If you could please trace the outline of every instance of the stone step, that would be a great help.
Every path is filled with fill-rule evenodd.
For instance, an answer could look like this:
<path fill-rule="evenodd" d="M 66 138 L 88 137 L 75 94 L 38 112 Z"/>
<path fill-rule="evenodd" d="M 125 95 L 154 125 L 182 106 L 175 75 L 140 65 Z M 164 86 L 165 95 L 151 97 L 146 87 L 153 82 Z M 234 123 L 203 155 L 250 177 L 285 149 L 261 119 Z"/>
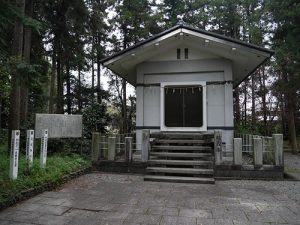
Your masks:
<path fill-rule="evenodd" d="M 213 164 L 213 162 L 212 161 L 208 161 L 190 160 L 150 160 L 149 159 L 148 164 L 153 165 L 178 165 L 195 166 L 212 166 Z"/>
<path fill-rule="evenodd" d="M 153 145 L 155 146 L 151 146 L 151 150 L 164 150 L 181 151 L 195 151 L 204 150 L 208 150 L 212 151 L 212 148 L 208 146 L 169 146 L 157 145 Z"/>
<path fill-rule="evenodd" d="M 147 172 L 156 173 L 167 173 L 184 174 L 202 175 L 213 175 L 214 173 L 215 172 L 211 169 L 186 168 L 176 168 L 158 167 L 148 167 L 146 168 Z"/>
<path fill-rule="evenodd" d="M 212 140 L 208 139 L 209 140 L 193 140 L 187 139 L 189 140 L 179 139 L 156 139 L 152 142 L 155 144 L 157 143 L 168 144 L 211 144 L 213 143 Z"/>
<path fill-rule="evenodd" d="M 167 182 L 184 183 L 190 183 L 207 184 L 214 184 L 216 179 L 212 178 L 192 177 L 188 177 L 172 176 L 166 176 L 150 175 L 146 175 L 144 178 L 145 181 L 150 181 Z"/>
<path fill-rule="evenodd" d="M 197 139 L 195 140 L 204 139 L 210 139 L 214 137 L 214 135 L 215 134 L 206 132 L 196 133 L 190 133 L 186 132 L 182 133 L 178 132 L 159 132 L 155 133 L 151 133 L 150 137 L 152 138 L 165 139 Z"/>
<path fill-rule="evenodd" d="M 212 154 L 210 153 L 181 153 L 159 152 L 152 152 L 151 151 L 150 156 L 165 157 L 174 157 L 191 158 L 209 158 L 211 161 L 212 157 Z"/>

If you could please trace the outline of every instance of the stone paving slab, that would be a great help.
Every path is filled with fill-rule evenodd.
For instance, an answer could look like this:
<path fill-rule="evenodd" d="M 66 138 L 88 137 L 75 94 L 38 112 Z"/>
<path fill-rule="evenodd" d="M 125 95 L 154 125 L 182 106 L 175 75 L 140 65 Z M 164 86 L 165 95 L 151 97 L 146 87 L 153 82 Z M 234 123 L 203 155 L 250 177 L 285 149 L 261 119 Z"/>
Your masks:
<path fill-rule="evenodd" d="M 43 193 L 39 195 L 0 212 L 0 225 L 132 225 L 212 225 L 258 225 L 289 224 L 293 225 L 300 224 L 300 182 L 294 181 L 269 181 L 245 180 L 217 181 L 215 185 L 207 184 L 185 184 L 150 182 L 144 182 L 142 176 L 98 173 L 92 173 L 80 177 L 64 185 L 60 190 Z"/>

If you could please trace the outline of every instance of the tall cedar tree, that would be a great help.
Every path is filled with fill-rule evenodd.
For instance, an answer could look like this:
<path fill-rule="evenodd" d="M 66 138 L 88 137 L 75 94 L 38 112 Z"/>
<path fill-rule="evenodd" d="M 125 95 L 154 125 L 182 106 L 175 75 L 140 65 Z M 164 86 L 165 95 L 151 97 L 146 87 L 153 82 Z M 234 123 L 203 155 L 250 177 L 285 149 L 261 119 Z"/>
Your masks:
<path fill-rule="evenodd" d="M 95 91 L 95 82 L 94 65 L 96 62 L 97 87 L 96 85 L 97 101 L 100 105 L 102 99 L 101 90 L 101 65 L 100 61 L 106 53 L 106 47 L 105 43 L 107 43 L 110 30 L 110 28 L 106 22 L 108 16 L 107 9 L 111 6 L 111 2 L 108 0 L 98 1 L 100 0 L 91 0 L 87 2 L 90 9 L 88 24 L 89 30 L 89 35 L 88 39 L 91 46 L 90 58 L 91 62 L 92 74 L 92 90 Z M 91 99 L 94 101 L 94 98 Z"/>
<path fill-rule="evenodd" d="M 67 92 L 66 96 L 67 110 L 68 113 L 72 113 L 72 101 L 73 97 L 71 94 L 71 71 L 76 69 L 78 65 L 83 63 L 82 60 L 85 60 L 84 51 L 84 38 L 86 35 L 86 24 L 88 13 L 87 6 L 83 0 L 75 1 L 68 0 L 52 1 L 48 0 L 42 5 L 44 18 L 48 25 L 48 30 L 47 41 L 52 44 L 52 72 L 50 84 L 51 84 L 50 91 L 50 98 L 49 111 L 54 112 L 54 100 L 53 98 L 55 92 L 56 96 L 56 113 L 64 113 L 64 93 L 65 81 L 66 83 L 66 88 Z M 54 86 L 56 83 L 56 91 Z"/>
<path fill-rule="evenodd" d="M 281 72 L 282 79 L 280 80 L 284 97 L 285 105 L 287 105 L 288 119 L 289 139 L 292 146 L 293 155 L 297 153 L 296 129 L 295 124 L 295 117 L 297 98 L 297 93 L 300 89 L 300 41 L 300 3 L 296 0 L 288 0 L 284 1 L 276 0 L 268 1 L 269 8 L 272 14 L 277 27 L 275 31 L 274 40 L 273 38 L 276 54 L 276 59 L 277 67 Z"/>
<path fill-rule="evenodd" d="M 16 130 L 20 129 L 20 89 L 21 75 L 19 70 L 18 70 L 16 66 L 12 71 L 11 78 L 11 86 L 12 84 L 11 90 L 10 97 L 9 120 L 9 130 Z M 22 62 L 23 40 L 23 24 L 21 20 L 21 16 L 23 16 L 25 11 L 25 0 L 16 0 L 16 7 L 20 14 L 20 17 L 16 19 L 14 26 L 13 38 L 12 49 L 12 54 L 15 58 L 17 61 Z"/>
<path fill-rule="evenodd" d="M 119 45 L 124 49 L 150 36 L 150 27 L 153 27 L 153 22 L 151 15 L 151 9 L 148 0 L 124 0 L 122 1 L 117 1 L 115 7 L 117 15 L 112 21 L 120 32 L 121 36 Z M 123 133 L 128 133 L 127 107 L 127 103 L 126 88 L 127 83 L 124 78 L 122 81 L 122 105 L 121 109 L 122 119 L 123 123 L 120 132 Z"/>

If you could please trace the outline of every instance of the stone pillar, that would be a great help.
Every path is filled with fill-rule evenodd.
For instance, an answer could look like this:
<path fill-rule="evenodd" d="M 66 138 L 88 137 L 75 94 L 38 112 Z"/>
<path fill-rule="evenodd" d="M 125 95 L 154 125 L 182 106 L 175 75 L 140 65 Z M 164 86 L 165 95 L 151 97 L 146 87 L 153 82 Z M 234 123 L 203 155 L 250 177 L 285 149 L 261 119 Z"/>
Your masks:
<path fill-rule="evenodd" d="M 11 143 L 10 160 L 10 175 L 9 173 L 10 179 L 14 180 L 17 179 L 18 173 L 18 168 L 19 152 L 20 134 L 20 130 L 12 130 Z"/>
<path fill-rule="evenodd" d="M 215 161 L 215 165 L 220 165 L 222 161 L 222 132 L 219 130 L 215 130 L 214 133 L 214 147 Z"/>
<path fill-rule="evenodd" d="M 43 131 L 42 129 L 41 142 L 40 159 L 40 166 L 41 168 L 45 168 L 46 166 L 47 156 L 47 152 L 48 136 L 48 131 L 49 130 L 45 129 Z"/>
<path fill-rule="evenodd" d="M 121 134 L 117 134 L 116 137 L 116 152 L 117 154 L 120 153 L 122 146 L 121 141 L 122 143 L 122 139 L 121 136 L 122 138 Z"/>
<path fill-rule="evenodd" d="M 93 162 L 94 161 L 98 160 L 99 156 L 100 146 L 100 133 L 96 132 L 92 132 L 92 152 L 91 157 Z"/>
<path fill-rule="evenodd" d="M 26 145 L 26 156 L 27 166 L 29 170 L 32 167 L 33 163 L 33 157 L 34 141 L 34 130 L 27 130 Z"/>
<path fill-rule="evenodd" d="M 263 143 L 261 138 L 253 138 L 253 144 L 254 160 L 254 165 L 258 166 L 262 166 L 263 164 Z"/>
<path fill-rule="evenodd" d="M 242 138 L 234 138 L 234 165 L 242 165 Z"/>
<path fill-rule="evenodd" d="M 149 158 L 150 144 L 150 130 L 143 130 L 142 133 L 142 160 L 143 162 L 147 162 Z"/>
<path fill-rule="evenodd" d="M 125 137 L 125 161 L 130 162 L 132 161 L 132 139 L 134 138 L 130 137 Z"/>
<path fill-rule="evenodd" d="M 273 145 L 274 151 L 275 165 L 278 166 L 282 166 L 284 165 L 283 156 L 283 135 L 281 134 L 274 134 L 272 135 L 273 139 Z"/>
<path fill-rule="evenodd" d="M 108 140 L 108 160 L 112 160 L 111 161 L 115 160 L 116 152 L 116 137 L 109 137 Z"/>
<path fill-rule="evenodd" d="M 107 160 L 108 156 L 108 149 L 107 145 L 108 146 L 107 142 L 106 138 L 107 140 L 106 136 L 101 136 L 100 139 L 100 146 L 101 156 L 104 157 L 102 158 Z"/>

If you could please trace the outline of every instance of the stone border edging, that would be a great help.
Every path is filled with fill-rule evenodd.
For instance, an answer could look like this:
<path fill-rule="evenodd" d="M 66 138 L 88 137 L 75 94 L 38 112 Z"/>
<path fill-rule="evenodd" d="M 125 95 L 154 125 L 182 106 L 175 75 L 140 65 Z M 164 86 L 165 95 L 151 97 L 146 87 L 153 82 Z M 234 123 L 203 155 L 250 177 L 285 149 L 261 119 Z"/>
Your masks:
<path fill-rule="evenodd" d="M 86 174 L 90 172 L 92 167 L 90 166 L 85 168 L 84 168 L 74 172 L 72 172 L 59 178 L 57 182 L 49 182 L 36 187 L 32 188 L 22 191 L 17 195 L 6 201 L 2 203 L 0 203 L 0 211 L 1 211 L 9 207 L 14 205 L 19 202 L 26 200 L 36 195 L 46 191 L 50 191 L 61 186 L 62 185 L 67 182 L 82 175 Z"/>
<path fill-rule="evenodd" d="M 284 176 L 285 180 L 294 181 L 300 181 L 300 179 L 290 173 L 284 172 Z"/>

